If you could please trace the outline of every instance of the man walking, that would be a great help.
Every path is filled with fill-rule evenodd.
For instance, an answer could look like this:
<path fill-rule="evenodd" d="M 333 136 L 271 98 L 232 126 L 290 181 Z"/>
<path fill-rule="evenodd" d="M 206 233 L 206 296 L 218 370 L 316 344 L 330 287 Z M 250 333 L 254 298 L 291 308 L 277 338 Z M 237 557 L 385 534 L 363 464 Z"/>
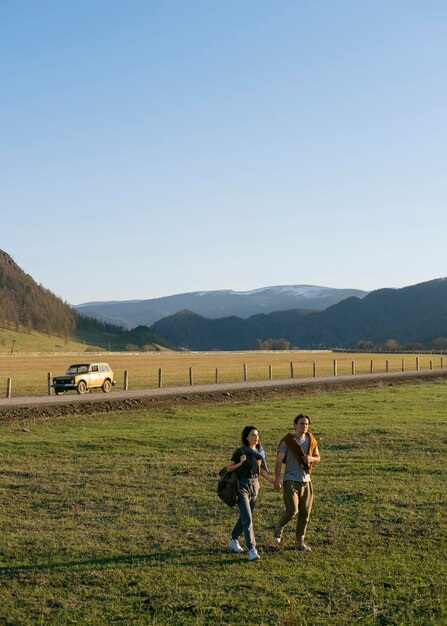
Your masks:
<path fill-rule="evenodd" d="M 283 529 L 290 520 L 297 515 L 296 532 L 297 549 L 309 552 L 311 548 L 304 541 L 313 501 L 313 489 L 310 475 L 313 463 L 318 463 L 320 459 L 317 440 L 308 430 L 311 421 L 309 416 L 300 413 L 294 418 L 295 434 L 288 433 L 281 441 L 278 450 L 275 466 L 275 488 L 278 492 L 282 487 L 285 510 L 281 516 L 275 528 L 274 537 L 275 542 L 281 544 Z M 284 461 L 285 469 L 282 485 L 281 482 L 281 470 Z"/>

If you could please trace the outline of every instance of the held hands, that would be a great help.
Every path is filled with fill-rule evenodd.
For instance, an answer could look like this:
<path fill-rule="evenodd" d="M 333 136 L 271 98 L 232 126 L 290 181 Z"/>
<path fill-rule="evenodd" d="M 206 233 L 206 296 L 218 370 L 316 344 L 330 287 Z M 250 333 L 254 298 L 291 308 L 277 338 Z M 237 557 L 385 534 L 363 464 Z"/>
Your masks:
<path fill-rule="evenodd" d="M 274 484 L 274 486 L 275 490 L 279 492 L 282 488 L 282 484 L 280 480 L 275 480 L 273 484 Z"/>

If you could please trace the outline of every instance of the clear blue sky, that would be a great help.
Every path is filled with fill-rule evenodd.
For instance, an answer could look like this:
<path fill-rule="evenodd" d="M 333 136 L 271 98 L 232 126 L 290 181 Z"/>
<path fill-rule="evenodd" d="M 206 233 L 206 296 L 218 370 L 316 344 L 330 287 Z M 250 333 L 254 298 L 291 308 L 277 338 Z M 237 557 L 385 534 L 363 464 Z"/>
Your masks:
<path fill-rule="evenodd" d="M 304 284 L 372 289 L 388 286 L 399 287 L 446 275 L 447 179 L 446 175 L 447 47 L 447 5 L 446 1 L 382 0 L 130 0 L 3 0 L 0 4 L 0 203 L 1 209 L 0 246 L 34 279 L 73 305 L 92 300 L 143 299 L 189 291 L 223 289 L 247 290 L 269 285 Z"/>

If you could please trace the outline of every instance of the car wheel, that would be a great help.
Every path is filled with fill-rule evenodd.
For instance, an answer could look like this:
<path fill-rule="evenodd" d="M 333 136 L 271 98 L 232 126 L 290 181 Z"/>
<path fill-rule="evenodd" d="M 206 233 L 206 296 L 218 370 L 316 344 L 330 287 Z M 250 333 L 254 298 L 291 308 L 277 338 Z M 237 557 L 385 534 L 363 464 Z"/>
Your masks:
<path fill-rule="evenodd" d="M 106 379 L 103 384 L 102 387 L 103 392 L 106 393 L 110 392 L 112 387 L 111 381 L 108 379 Z"/>
<path fill-rule="evenodd" d="M 77 386 L 77 393 L 80 394 L 85 394 L 87 390 L 87 385 L 85 381 L 80 381 Z"/>
<path fill-rule="evenodd" d="M 56 395 L 60 395 L 64 393 L 64 390 L 55 388 L 54 390 Z"/>

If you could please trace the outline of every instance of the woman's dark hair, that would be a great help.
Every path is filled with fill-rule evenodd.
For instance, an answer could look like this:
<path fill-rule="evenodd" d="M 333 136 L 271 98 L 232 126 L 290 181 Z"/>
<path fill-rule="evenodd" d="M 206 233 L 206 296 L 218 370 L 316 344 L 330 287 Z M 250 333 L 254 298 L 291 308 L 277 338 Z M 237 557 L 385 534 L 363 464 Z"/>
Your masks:
<path fill-rule="evenodd" d="M 307 419 L 309 424 L 311 424 L 311 420 L 310 416 L 309 416 L 305 414 L 300 414 L 296 416 L 294 420 L 294 424 L 296 427 L 296 425 L 301 418 L 305 418 Z"/>
<path fill-rule="evenodd" d="M 259 430 L 256 426 L 250 425 L 252 426 L 245 426 L 242 432 L 242 442 L 244 446 L 248 446 L 249 445 L 248 440 L 248 436 L 252 430 L 257 430 L 259 434 Z M 259 442 L 256 447 L 259 449 Z"/>

